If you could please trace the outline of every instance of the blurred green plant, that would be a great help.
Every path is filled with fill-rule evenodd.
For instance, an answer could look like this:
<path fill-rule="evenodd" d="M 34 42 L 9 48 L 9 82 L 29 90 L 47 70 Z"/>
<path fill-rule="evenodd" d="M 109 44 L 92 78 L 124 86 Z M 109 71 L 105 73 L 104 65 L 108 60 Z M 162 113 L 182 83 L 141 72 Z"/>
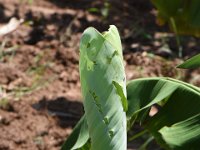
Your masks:
<path fill-rule="evenodd" d="M 3 40 L 0 46 L 0 62 L 4 61 L 7 57 L 10 62 L 11 62 L 14 55 L 15 55 L 16 49 L 20 46 L 16 45 L 12 46 L 13 47 L 6 48 L 7 40 Z"/>
<path fill-rule="evenodd" d="M 158 10 L 158 12 L 157 19 L 159 24 L 162 25 L 166 23 L 168 23 L 173 31 L 178 34 L 182 34 L 193 35 L 199 37 L 200 37 L 200 1 L 198 0 L 151 0 L 151 1 L 155 6 Z"/>
<path fill-rule="evenodd" d="M 95 28 L 89 28 L 85 30 L 81 39 L 80 50 L 80 75 L 85 113 L 74 129 L 72 133 L 64 144 L 61 150 L 77 149 L 90 150 L 123 150 L 127 149 L 127 132 L 132 128 L 135 123 L 138 123 L 144 127 L 143 131 L 130 137 L 129 140 L 135 139 L 146 133 L 152 134 L 149 138 L 141 147 L 141 149 L 145 149 L 151 141 L 155 139 L 162 148 L 178 150 L 199 149 L 200 145 L 200 108 L 200 89 L 190 84 L 170 78 L 161 77 L 136 79 L 131 81 L 126 86 L 125 74 L 123 65 L 122 50 L 119 34 L 115 26 L 111 26 L 108 31 L 101 34 Z M 150 115 L 151 109 L 155 105 L 160 107 L 154 115 Z"/>
<path fill-rule="evenodd" d="M 168 23 L 170 27 L 171 30 L 176 34 L 176 38 L 177 44 L 179 51 L 179 57 L 182 57 L 182 48 L 178 34 L 179 35 L 193 35 L 197 37 L 200 37 L 200 1 L 198 0 L 151 0 L 151 1 L 157 9 L 158 11 L 157 18 L 157 22 L 159 25 L 163 25 L 166 23 Z"/>
<path fill-rule="evenodd" d="M 110 4 L 109 0 L 103 0 L 103 7 L 99 8 L 93 7 L 94 8 L 89 8 L 88 11 L 91 12 L 96 13 L 100 13 L 103 19 L 106 19 L 109 15 L 111 5 Z"/>
<path fill-rule="evenodd" d="M 8 98 L 7 100 L 6 95 L 4 90 L 0 85 L 0 108 L 1 108 L 5 109 L 9 107 L 8 106 L 9 102 L 8 104 Z"/>

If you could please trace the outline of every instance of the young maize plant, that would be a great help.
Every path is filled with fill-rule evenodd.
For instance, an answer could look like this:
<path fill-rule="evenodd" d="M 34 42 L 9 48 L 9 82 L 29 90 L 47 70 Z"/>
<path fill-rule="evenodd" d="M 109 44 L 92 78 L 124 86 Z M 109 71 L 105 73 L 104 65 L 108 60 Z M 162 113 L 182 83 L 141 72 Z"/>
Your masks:
<path fill-rule="evenodd" d="M 84 115 L 75 127 L 73 131 L 64 144 L 61 150 L 127 150 L 127 132 L 134 124 L 136 122 L 140 123 L 146 130 L 141 133 L 147 133 L 151 135 L 145 144 L 155 139 L 160 146 L 168 150 L 170 149 L 179 150 L 198 150 L 200 146 L 200 89 L 187 83 L 173 79 L 161 77 L 137 79 L 130 81 L 126 86 L 126 81 L 123 63 L 121 41 L 116 27 L 112 25 L 107 32 L 101 34 L 95 29 L 91 27 L 85 30 L 81 39 L 80 48 L 80 72 L 81 84 L 85 114 Z M 178 67 L 199 66 L 199 55 L 186 63 Z M 162 108 L 154 116 L 150 116 L 149 114 L 151 107 L 156 104 Z M 130 140 L 142 134 L 139 133 L 128 139 Z"/>
<path fill-rule="evenodd" d="M 111 26 L 108 32 L 101 34 L 95 29 L 91 27 L 84 31 L 81 41 L 80 48 L 80 74 L 82 90 L 82 93 L 84 100 L 83 102 L 85 111 L 85 115 L 87 122 L 90 136 L 91 140 L 91 150 L 127 150 L 126 125 L 126 112 L 127 107 L 126 102 L 126 88 L 125 73 L 123 63 L 121 41 L 117 30 L 115 26 Z"/>

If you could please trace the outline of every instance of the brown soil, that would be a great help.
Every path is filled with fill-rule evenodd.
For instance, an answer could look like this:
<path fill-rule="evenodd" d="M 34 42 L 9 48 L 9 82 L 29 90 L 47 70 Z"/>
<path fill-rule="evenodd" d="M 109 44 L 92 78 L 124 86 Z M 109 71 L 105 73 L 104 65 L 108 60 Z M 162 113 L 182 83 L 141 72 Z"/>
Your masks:
<path fill-rule="evenodd" d="M 83 108 L 81 99 L 78 65 L 79 54 L 78 50 L 81 34 L 86 27 L 93 26 L 101 31 L 107 30 L 109 24 L 114 24 L 119 28 L 121 35 L 123 44 L 127 78 L 128 80 L 141 77 L 166 76 L 184 80 L 192 83 L 196 85 L 200 85 L 200 70 L 181 71 L 174 67 L 183 60 L 177 58 L 177 49 L 174 35 L 170 33 L 162 33 L 168 29 L 159 27 L 155 23 L 154 10 L 148 1 L 142 0 L 138 2 L 131 1 L 111 1 L 110 11 L 107 17 L 102 17 L 101 12 L 88 12 L 89 8 L 94 8 L 102 9 L 103 5 L 102 1 L 82 0 L 69 1 L 45 0 L 35 0 L 30 4 L 25 0 L 0 0 L 0 26 L 6 24 L 11 17 L 23 18 L 25 21 L 17 30 L 12 33 L 0 38 L 2 47 L 5 42 L 5 47 L 0 48 L 0 150 L 55 150 L 60 149 L 67 136 L 71 133 L 72 129 L 83 114 Z M 191 37 L 183 37 L 183 55 L 186 58 L 197 53 L 199 40 Z M 129 144 L 130 149 L 136 149 L 144 142 L 140 140 Z M 171 51 L 163 50 L 167 43 Z"/>

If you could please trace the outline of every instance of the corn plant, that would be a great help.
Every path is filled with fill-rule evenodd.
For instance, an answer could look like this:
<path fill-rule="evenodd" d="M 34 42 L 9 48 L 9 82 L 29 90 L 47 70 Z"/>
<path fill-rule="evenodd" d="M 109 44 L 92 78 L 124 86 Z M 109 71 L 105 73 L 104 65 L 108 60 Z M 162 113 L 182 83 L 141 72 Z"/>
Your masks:
<path fill-rule="evenodd" d="M 63 145 L 62 150 L 72 150 L 76 149 L 83 150 L 127 150 L 127 133 L 136 122 L 140 123 L 144 127 L 144 131 L 141 133 L 148 133 L 152 135 L 148 141 L 155 139 L 160 146 L 166 149 L 197 150 L 200 146 L 200 90 L 199 88 L 184 82 L 169 78 L 160 77 L 135 79 L 126 83 L 123 61 L 120 37 L 116 27 L 112 25 L 107 32 L 99 33 L 96 29 L 89 27 L 91 28 L 86 29 L 82 36 L 80 46 L 80 65 L 79 65 L 84 107 L 85 113 L 76 126 L 71 134 Z M 151 116 L 149 114 L 151 107 L 156 104 L 161 108 L 155 115 Z M 139 134 L 129 138 L 131 140 L 141 134 L 140 132 Z"/>

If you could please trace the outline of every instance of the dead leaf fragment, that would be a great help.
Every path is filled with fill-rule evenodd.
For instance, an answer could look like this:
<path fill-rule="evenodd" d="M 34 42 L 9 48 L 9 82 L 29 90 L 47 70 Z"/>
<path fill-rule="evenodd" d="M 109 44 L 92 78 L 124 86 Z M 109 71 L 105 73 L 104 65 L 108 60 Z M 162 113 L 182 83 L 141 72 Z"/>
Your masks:
<path fill-rule="evenodd" d="M 0 28 L 0 36 L 3 36 L 8 34 L 16 30 L 20 25 L 20 24 L 24 22 L 24 20 L 23 19 L 19 19 L 19 21 L 17 18 L 13 17 L 14 18 L 11 18 L 9 22 L 5 25 Z"/>

